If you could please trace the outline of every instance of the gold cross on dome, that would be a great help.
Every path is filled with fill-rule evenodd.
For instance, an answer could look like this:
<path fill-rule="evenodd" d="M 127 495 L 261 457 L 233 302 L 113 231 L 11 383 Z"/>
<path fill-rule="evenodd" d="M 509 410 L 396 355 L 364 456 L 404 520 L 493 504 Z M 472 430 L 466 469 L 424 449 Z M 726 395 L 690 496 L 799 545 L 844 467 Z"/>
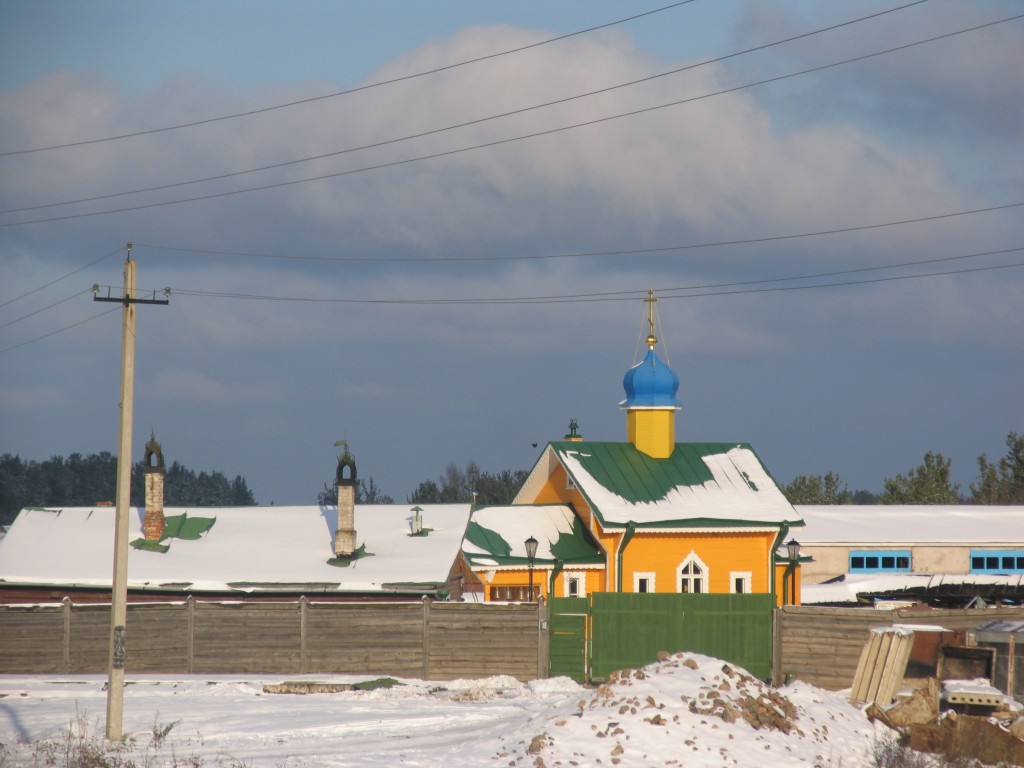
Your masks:
<path fill-rule="evenodd" d="M 655 297 L 653 288 L 648 290 L 648 297 L 644 299 L 644 302 L 649 304 L 649 316 L 648 320 L 649 328 L 649 334 L 647 338 L 648 347 L 653 349 L 657 342 L 654 332 L 655 325 L 654 316 L 655 303 L 659 300 Z"/>

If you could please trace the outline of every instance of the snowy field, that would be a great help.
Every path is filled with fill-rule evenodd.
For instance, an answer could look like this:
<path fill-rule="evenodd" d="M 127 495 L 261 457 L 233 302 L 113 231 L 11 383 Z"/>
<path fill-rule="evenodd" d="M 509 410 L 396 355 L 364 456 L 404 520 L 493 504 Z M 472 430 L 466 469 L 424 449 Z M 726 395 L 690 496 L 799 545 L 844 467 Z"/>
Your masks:
<path fill-rule="evenodd" d="M 124 730 L 134 741 L 121 757 L 146 766 L 228 766 L 232 768 L 445 766 L 449 768 L 479 768 L 483 766 L 664 766 L 754 768 L 769 766 L 819 766 L 823 768 L 868 767 L 873 746 L 886 730 L 872 724 L 842 696 L 799 683 L 774 690 L 720 660 L 694 654 L 678 654 L 639 670 L 623 672 L 601 687 L 582 687 L 563 677 L 523 684 L 506 677 L 440 683 L 406 680 L 389 687 L 298 695 L 266 692 L 263 687 L 293 680 L 356 684 L 370 679 L 350 676 L 267 677 L 247 676 L 127 676 Z M 32 765 L 45 743 L 56 749 L 78 738 L 103 741 L 106 675 L 36 676 L 0 675 L 0 766 Z"/>

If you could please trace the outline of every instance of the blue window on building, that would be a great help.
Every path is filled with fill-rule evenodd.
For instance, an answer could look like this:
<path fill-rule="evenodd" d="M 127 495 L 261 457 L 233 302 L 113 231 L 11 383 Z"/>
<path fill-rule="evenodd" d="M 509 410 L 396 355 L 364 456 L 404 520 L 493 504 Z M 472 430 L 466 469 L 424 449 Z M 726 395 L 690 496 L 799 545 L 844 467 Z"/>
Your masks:
<path fill-rule="evenodd" d="M 911 550 L 850 550 L 849 573 L 906 572 L 911 572 Z"/>
<path fill-rule="evenodd" d="M 1024 573 L 1024 550 L 972 550 L 970 554 L 970 573 L 977 573 L 1005 574 L 1010 573 Z"/>

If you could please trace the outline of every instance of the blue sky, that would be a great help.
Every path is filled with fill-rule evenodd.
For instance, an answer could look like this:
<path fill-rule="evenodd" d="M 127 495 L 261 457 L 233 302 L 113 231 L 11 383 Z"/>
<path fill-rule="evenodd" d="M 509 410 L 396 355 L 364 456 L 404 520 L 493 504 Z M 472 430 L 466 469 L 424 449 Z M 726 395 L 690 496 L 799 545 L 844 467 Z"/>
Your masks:
<path fill-rule="evenodd" d="M 35 458 L 117 449 L 120 320 L 91 299 L 90 285 L 119 285 L 126 242 L 133 241 L 141 288 L 172 287 L 171 304 L 138 310 L 135 457 L 153 429 L 170 461 L 245 476 L 261 503 L 308 503 L 333 472 L 336 439 L 348 439 L 364 476 L 401 501 L 419 482 L 472 459 L 487 471 L 531 467 L 545 441 L 562 437 L 572 416 L 588 440 L 624 440 L 621 376 L 637 357 L 649 287 L 658 291 L 660 349 L 682 378 L 678 439 L 750 442 L 781 483 L 800 473 L 838 472 L 853 489 L 881 490 L 884 478 L 917 466 L 928 449 L 947 455 L 965 492 L 979 453 L 1002 457 L 1008 431 L 1024 431 L 1024 254 L 1022 139 L 1024 135 L 1024 18 L 930 42 L 924 40 L 1017 15 L 1017 3 L 929 1 L 753 53 L 732 54 L 896 7 L 901 3 L 653 3 L 0 2 L 0 154 L 0 169 L 0 451 Z M 51 147 L 161 128 L 316 98 L 301 105 L 169 131 L 55 149 Z M 644 13 L 643 18 L 422 77 L 408 77 Z M 912 43 L 914 47 L 757 86 L 742 87 Z M 726 56 L 719 61 L 585 98 L 573 97 Z M 189 202 L 173 201 L 286 182 L 286 186 Z M 318 97 L 401 77 L 402 81 L 324 100 Z M 556 100 L 557 105 L 484 120 Z"/>

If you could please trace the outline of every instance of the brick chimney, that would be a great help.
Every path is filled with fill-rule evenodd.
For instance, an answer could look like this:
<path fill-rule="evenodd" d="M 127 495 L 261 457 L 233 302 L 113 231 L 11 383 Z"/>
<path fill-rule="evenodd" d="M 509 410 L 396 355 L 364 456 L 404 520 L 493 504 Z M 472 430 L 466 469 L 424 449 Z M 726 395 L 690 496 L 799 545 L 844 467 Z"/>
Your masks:
<path fill-rule="evenodd" d="M 357 548 L 356 533 L 354 526 L 354 513 L 356 474 L 356 465 L 346 443 L 343 454 L 339 457 L 336 474 L 337 508 L 337 524 L 334 543 L 335 557 L 352 557 L 355 553 Z"/>
<path fill-rule="evenodd" d="M 165 469 L 161 446 L 155 439 L 155 435 L 151 432 L 151 439 L 146 445 L 144 459 L 145 501 L 145 514 L 143 522 L 144 539 L 158 541 L 162 538 L 166 525 L 164 513 L 164 499 Z"/>

